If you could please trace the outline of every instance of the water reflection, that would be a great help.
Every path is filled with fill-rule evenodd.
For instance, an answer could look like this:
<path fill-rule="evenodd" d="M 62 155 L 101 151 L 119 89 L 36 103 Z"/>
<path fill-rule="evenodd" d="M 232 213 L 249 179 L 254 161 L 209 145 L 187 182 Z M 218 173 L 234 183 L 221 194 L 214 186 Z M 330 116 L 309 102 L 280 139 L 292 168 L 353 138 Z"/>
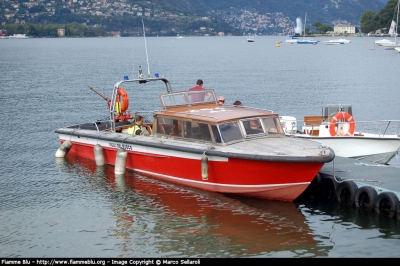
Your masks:
<path fill-rule="evenodd" d="M 369 229 L 375 229 L 382 233 L 379 237 L 386 238 L 400 238 L 400 221 L 393 217 L 389 217 L 386 213 L 380 214 L 360 208 L 340 204 L 326 199 L 316 198 L 314 199 L 300 199 L 297 203 L 300 210 L 305 216 L 307 220 L 315 220 L 317 217 L 321 221 L 328 221 L 339 224 L 349 224 L 362 230 Z"/>
<path fill-rule="evenodd" d="M 61 165 L 62 170 L 82 173 L 89 182 L 88 189 L 96 189 L 98 194 L 109 200 L 109 208 L 115 220 L 114 228 L 109 228 L 110 233 L 116 240 L 120 257 L 135 256 L 190 257 L 251 257 L 256 256 L 263 257 L 274 256 L 297 257 L 318 257 L 327 255 L 327 250 L 317 246 L 317 242 L 313 239 L 312 230 L 308 227 L 304 216 L 294 203 L 280 202 L 238 197 L 230 197 L 220 194 L 201 191 L 159 181 L 128 172 L 123 176 L 115 176 L 113 166 L 97 167 L 93 161 L 85 160 L 69 155 Z"/>

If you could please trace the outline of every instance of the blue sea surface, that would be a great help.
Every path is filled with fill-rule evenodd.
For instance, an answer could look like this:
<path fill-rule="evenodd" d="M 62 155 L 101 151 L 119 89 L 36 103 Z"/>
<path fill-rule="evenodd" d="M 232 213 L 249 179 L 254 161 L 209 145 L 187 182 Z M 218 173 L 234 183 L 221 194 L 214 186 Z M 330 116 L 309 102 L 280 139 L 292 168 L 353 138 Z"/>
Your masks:
<path fill-rule="evenodd" d="M 249 106 L 268 109 L 283 115 L 293 116 L 299 119 L 309 115 L 320 115 L 324 104 L 352 104 L 355 121 L 392 119 L 400 121 L 399 53 L 373 45 L 376 38 L 350 37 L 352 44 L 338 45 L 299 45 L 285 43 L 283 37 L 257 37 L 253 43 L 248 43 L 245 37 L 146 37 L 148 55 L 143 37 L 131 38 L 0 39 L 0 81 L 1 85 L 0 148 L 0 257 L 11 258 L 36 257 L 119 257 L 189 257 L 193 258 L 226 257 L 400 257 L 400 220 L 329 201 L 304 198 L 291 203 L 236 197 L 202 191 L 159 181 L 127 171 L 124 178 L 114 176 L 113 166 L 97 167 L 93 161 L 68 156 L 64 159 L 55 159 L 55 153 L 59 146 L 58 136 L 53 131 L 62 126 L 94 121 L 107 117 L 107 102 L 87 87 L 91 86 L 110 98 L 113 85 L 127 75 L 132 78 L 138 75 L 139 63 L 146 75 L 156 73 L 169 79 L 174 91 L 185 90 L 193 86 L 198 78 L 203 79 L 205 88 L 212 88 L 229 103 L 239 100 Z M 164 91 L 140 89 L 129 93 L 131 110 L 160 110 L 158 94 Z M 390 163 L 390 167 L 400 167 L 399 154 Z M 276 40 L 283 41 L 280 47 L 275 47 Z"/>

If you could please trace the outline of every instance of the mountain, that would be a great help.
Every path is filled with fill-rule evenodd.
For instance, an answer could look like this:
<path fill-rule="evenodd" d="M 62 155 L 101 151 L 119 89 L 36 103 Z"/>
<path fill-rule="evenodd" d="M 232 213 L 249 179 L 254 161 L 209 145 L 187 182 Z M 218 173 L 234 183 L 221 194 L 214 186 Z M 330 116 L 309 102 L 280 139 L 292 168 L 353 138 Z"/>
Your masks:
<path fill-rule="evenodd" d="M 202 0 L 198 2 L 204 2 L 207 7 L 223 14 L 230 12 L 233 10 L 246 10 L 259 13 L 260 14 L 282 12 L 283 15 L 288 17 L 292 20 L 295 21 L 297 17 L 303 18 L 307 11 L 307 20 L 309 20 L 311 24 L 316 21 L 331 25 L 333 25 L 339 22 L 352 24 L 353 25 L 358 25 L 361 15 L 364 11 L 369 10 L 376 12 L 383 8 L 385 4 L 380 0 L 294 0 L 270 0 L 266 1 L 254 0 L 221 0 L 217 1 L 213 0 Z"/>
<path fill-rule="evenodd" d="M 378 12 L 385 6 L 385 0 L 154 0 L 150 1 L 146 0 L 68 0 L 1 0 L 0 5 L 0 28 L 7 28 L 9 34 L 16 33 L 30 33 L 37 32 L 38 36 L 47 30 L 48 34 L 42 36 L 52 36 L 57 34 L 57 28 L 49 30 L 28 27 L 27 24 L 44 25 L 65 25 L 73 23 L 94 28 L 101 28 L 108 32 L 117 32 L 124 36 L 142 35 L 142 20 L 146 26 L 146 35 L 206 35 L 238 35 L 251 33 L 262 35 L 278 35 L 285 34 L 296 26 L 296 18 L 303 18 L 307 12 L 307 27 L 312 31 L 312 23 L 319 22 L 332 26 L 338 24 L 359 25 L 361 16 L 365 11 Z M 94 30 L 85 31 L 85 36 L 93 36 Z M 65 30 L 72 35 L 75 29 L 71 28 Z"/>
<path fill-rule="evenodd" d="M 175 6 L 189 11 L 202 16 L 209 16 L 214 18 L 218 21 L 224 22 L 240 30 L 245 33 L 268 34 L 286 34 L 286 32 L 295 27 L 295 22 L 297 18 L 304 18 L 307 12 L 307 27 L 311 28 L 312 22 L 320 22 L 332 26 L 339 24 L 354 25 L 359 26 L 361 15 L 368 10 L 377 12 L 383 8 L 388 0 L 217 0 L 164 0 Z"/>

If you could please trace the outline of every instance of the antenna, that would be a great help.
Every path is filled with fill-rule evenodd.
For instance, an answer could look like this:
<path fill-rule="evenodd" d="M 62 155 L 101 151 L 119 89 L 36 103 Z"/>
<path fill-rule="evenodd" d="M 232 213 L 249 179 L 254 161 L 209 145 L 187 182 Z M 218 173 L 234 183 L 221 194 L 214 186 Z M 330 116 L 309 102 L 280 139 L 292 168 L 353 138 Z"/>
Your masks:
<path fill-rule="evenodd" d="M 134 44 L 132 47 L 132 67 L 133 75 L 135 75 L 134 59 Z M 134 38 L 133 39 L 134 41 Z"/>
<path fill-rule="evenodd" d="M 147 46 L 145 32 L 144 23 L 142 18 L 143 31 L 145 44 L 146 54 L 146 55 L 148 70 L 148 77 L 150 77 L 149 61 L 148 58 Z"/>

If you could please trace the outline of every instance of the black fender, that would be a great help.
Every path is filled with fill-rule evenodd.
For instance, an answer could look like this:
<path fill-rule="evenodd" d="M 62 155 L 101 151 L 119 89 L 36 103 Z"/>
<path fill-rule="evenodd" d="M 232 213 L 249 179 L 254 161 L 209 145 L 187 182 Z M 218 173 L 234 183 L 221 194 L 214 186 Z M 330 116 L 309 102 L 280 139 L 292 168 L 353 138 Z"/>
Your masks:
<path fill-rule="evenodd" d="M 375 212 L 380 213 L 387 213 L 390 217 L 394 216 L 396 211 L 396 207 L 399 203 L 399 200 L 397 196 L 392 192 L 381 192 L 377 197 L 374 206 Z"/>
<path fill-rule="evenodd" d="M 356 184 L 352 181 L 344 181 L 339 183 L 336 189 L 336 198 L 338 202 L 346 205 L 353 206 L 355 201 L 355 195 L 358 190 L 358 188 Z"/>
<path fill-rule="evenodd" d="M 332 176 L 325 176 L 321 179 L 320 184 L 320 192 L 322 197 L 332 200 L 335 200 L 336 198 L 336 191 L 337 183 L 336 179 Z"/>
<path fill-rule="evenodd" d="M 374 210 L 374 204 L 378 195 L 377 191 L 372 187 L 370 186 L 364 186 L 359 188 L 355 195 L 355 206 L 359 208 L 363 208 L 367 210 Z"/>
<path fill-rule="evenodd" d="M 396 209 L 396 216 L 399 221 L 400 219 L 400 203 L 398 203 Z"/>

